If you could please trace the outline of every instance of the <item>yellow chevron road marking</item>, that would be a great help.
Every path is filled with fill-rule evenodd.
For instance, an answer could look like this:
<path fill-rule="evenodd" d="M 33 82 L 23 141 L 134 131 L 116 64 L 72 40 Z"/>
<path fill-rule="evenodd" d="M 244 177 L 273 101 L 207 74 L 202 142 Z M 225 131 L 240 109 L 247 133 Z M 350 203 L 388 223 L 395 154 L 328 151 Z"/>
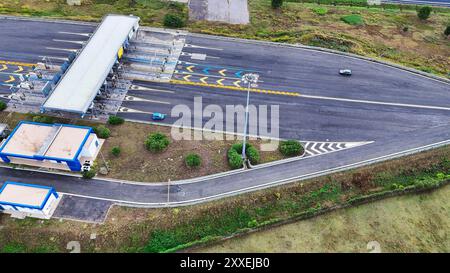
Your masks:
<path fill-rule="evenodd" d="M 174 84 L 192 85 L 195 86 L 211 87 L 215 88 L 226 89 L 237 91 L 247 91 L 247 88 L 233 86 L 229 86 L 213 84 L 209 84 L 194 82 L 187 81 L 177 80 L 172 79 L 170 82 Z M 260 89 L 256 89 L 250 88 L 250 92 L 269 94 L 273 95 L 294 96 L 301 96 L 300 93 L 295 92 L 279 91 Z"/>
<path fill-rule="evenodd" d="M 7 69 L 8 67 L 4 64 L 3 64 L 1 69 L 0 70 L 1 71 L 3 71 Z"/>
<path fill-rule="evenodd" d="M 217 83 L 222 86 L 225 84 L 221 83 L 226 79 L 219 79 L 221 80 L 217 80 Z"/>
<path fill-rule="evenodd" d="M 15 78 L 13 76 L 9 76 L 9 80 L 5 81 L 5 83 L 9 83 L 15 81 Z"/>
<path fill-rule="evenodd" d="M 234 82 L 233 81 L 233 85 L 240 88 L 241 87 L 239 83 L 242 81 L 238 80 Z"/>
<path fill-rule="evenodd" d="M 190 82 L 189 78 L 193 75 L 187 75 L 183 77 L 184 80 L 188 82 Z"/>
<path fill-rule="evenodd" d="M 189 66 L 186 68 L 189 72 L 193 73 L 193 70 L 192 69 L 196 66 Z"/>
<path fill-rule="evenodd" d="M 225 77 L 226 76 L 224 72 L 228 70 L 224 69 L 222 71 L 221 69 L 218 73 Z"/>
<path fill-rule="evenodd" d="M 22 66 L 18 66 L 18 68 L 15 72 L 14 70 L 15 73 L 22 72 L 24 70 Z"/>
<path fill-rule="evenodd" d="M 37 64 L 30 63 L 16 62 L 12 61 L 0 60 L 0 64 L 13 65 L 20 66 L 31 67 L 36 65 Z"/>
<path fill-rule="evenodd" d="M 205 84 L 209 84 L 206 82 L 206 79 L 208 79 L 208 77 L 202 77 L 201 79 L 200 77 L 200 81 Z"/>

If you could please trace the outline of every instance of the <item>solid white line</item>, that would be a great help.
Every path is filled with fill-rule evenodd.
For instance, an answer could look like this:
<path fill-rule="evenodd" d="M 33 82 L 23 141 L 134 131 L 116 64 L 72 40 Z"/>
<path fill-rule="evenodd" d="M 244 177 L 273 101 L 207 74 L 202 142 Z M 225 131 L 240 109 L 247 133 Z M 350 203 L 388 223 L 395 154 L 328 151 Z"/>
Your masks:
<path fill-rule="evenodd" d="M 41 55 L 37 57 L 44 58 L 49 58 L 50 60 L 53 59 L 58 60 L 67 61 L 70 59 L 62 57 L 58 57 L 48 56 L 49 55 L 45 56 L 41 56 Z"/>
<path fill-rule="evenodd" d="M 418 108 L 429 109 L 450 111 L 450 108 L 448 107 L 433 106 L 421 105 L 411 104 L 395 103 L 376 101 L 363 100 L 342 98 L 332 97 L 319 96 L 309 95 L 300 94 L 300 97 L 315 99 L 328 100 L 341 101 L 348 102 L 361 103 L 368 104 L 381 105 L 396 106 L 401 107 Z"/>
<path fill-rule="evenodd" d="M 79 33 L 71 32 L 59 31 L 58 33 L 62 34 L 66 34 L 77 35 L 89 37 L 91 34 L 89 33 Z"/>
<path fill-rule="evenodd" d="M 137 102 L 141 101 L 153 103 L 162 104 L 170 105 L 172 103 L 164 101 L 151 100 L 138 97 L 134 96 L 127 95 L 124 100 L 124 102 Z M 126 98 L 130 98 L 131 97 L 135 99 L 128 99 Z"/>
<path fill-rule="evenodd" d="M 355 167 L 359 167 L 378 162 L 381 160 L 385 160 L 394 158 L 413 152 L 419 151 L 424 149 L 431 148 L 449 143 L 450 139 L 439 142 L 391 154 L 346 165 L 325 170 L 319 171 L 290 178 L 270 182 L 258 185 L 218 194 L 200 198 L 183 201 L 171 202 L 169 204 L 165 202 L 155 203 L 149 203 L 128 201 L 98 197 L 94 197 L 83 195 L 67 193 L 62 194 L 99 200 L 109 201 L 125 205 L 150 206 L 172 206 L 194 204 L 205 201 L 218 199 L 221 197 L 226 197 L 255 190 L 259 190 L 270 187 L 273 185 L 280 185 L 329 174 Z"/>
<path fill-rule="evenodd" d="M 62 51 L 77 52 L 77 49 L 72 49 L 60 48 L 50 47 L 46 47 L 46 49 L 53 50 Z"/>
<path fill-rule="evenodd" d="M 85 41 L 79 41 L 67 40 L 53 39 L 53 41 L 58 42 L 72 43 L 79 44 L 81 45 L 85 43 Z"/>
<path fill-rule="evenodd" d="M 136 90 L 147 91 L 151 91 L 167 93 L 171 93 L 171 94 L 175 93 L 174 91 L 170 90 L 166 90 L 150 88 L 141 86 L 134 84 L 128 89 L 131 90 Z"/>

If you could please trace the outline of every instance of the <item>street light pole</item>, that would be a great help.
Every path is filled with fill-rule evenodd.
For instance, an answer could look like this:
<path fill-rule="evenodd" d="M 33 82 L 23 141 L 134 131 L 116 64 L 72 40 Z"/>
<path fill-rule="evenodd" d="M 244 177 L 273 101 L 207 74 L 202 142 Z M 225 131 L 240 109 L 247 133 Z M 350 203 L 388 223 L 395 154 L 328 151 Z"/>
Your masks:
<path fill-rule="evenodd" d="M 249 108 L 250 88 L 252 84 L 256 84 L 260 75 L 256 74 L 250 73 L 248 74 L 243 75 L 242 80 L 243 82 L 248 84 L 247 87 L 247 95 L 245 113 L 244 135 L 243 137 L 242 158 L 245 163 L 246 157 L 246 143 L 248 130 Z"/>

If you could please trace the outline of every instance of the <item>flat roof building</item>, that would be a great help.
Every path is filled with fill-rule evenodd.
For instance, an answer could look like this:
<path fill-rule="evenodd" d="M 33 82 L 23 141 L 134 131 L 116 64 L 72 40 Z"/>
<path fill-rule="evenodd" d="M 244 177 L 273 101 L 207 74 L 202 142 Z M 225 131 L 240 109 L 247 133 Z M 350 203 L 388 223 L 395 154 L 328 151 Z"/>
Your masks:
<path fill-rule="evenodd" d="M 48 111 L 60 111 L 76 113 L 82 115 L 86 113 L 111 70 L 131 38 L 137 30 L 139 26 L 139 17 L 119 15 L 107 15 L 102 21 L 80 52 L 67 69 L 55 87 L 49 95 L 41 108 L 41 112 Z"/>
<path fill-rule="evenodd" d="M 81 171 L 81 165 L 86 161 L 94 161 L 101 147 L 103 141 L 98 139 L 91 127 L 62 124 L 49 124 L 21 121 L 6 140 L 0 144 L 0 157 L 4 162 L 42 167 L 76 171 Z"/>
<path fill-rule="evenodd" d="M 27 216 L 47 219 L 51 217 L 59 202 L 60 198 L 55 189 L 51 187 L 14 182 L 6 181 L 0 189 L 0 211 L 8 213 L 15 217 L 22 218 Z"/>

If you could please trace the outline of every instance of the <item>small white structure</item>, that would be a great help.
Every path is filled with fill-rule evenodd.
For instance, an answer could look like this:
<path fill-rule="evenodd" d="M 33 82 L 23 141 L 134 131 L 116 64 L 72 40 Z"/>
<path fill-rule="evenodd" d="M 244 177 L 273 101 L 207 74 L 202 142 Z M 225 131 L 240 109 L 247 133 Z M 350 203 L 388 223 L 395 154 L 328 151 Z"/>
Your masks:
<path fill-rule="evenodd" d="M 58 169 L 70 171 L 82 171 L 82 167 L 89 162 L 93 162 L 96 158 L 104 141 L 98 138 L 91 127 L 62 124 L 48 124 L 25 121 L 21 121 L 7 139 L 3 140 L 0 145 L 0 158 L 2 162 L 17 164 L 53 169 Z"/>
<path fill-rule="evenodd" d="M 60 200 L 60 197 L 53 187 L 44 186 L 20 183 L 6 181 L 0 190 L 0 212 L 9 213 L 13 217 L 22 219 L 26 217 L 31 217 L 45 219 L 50 219 Z"/>

